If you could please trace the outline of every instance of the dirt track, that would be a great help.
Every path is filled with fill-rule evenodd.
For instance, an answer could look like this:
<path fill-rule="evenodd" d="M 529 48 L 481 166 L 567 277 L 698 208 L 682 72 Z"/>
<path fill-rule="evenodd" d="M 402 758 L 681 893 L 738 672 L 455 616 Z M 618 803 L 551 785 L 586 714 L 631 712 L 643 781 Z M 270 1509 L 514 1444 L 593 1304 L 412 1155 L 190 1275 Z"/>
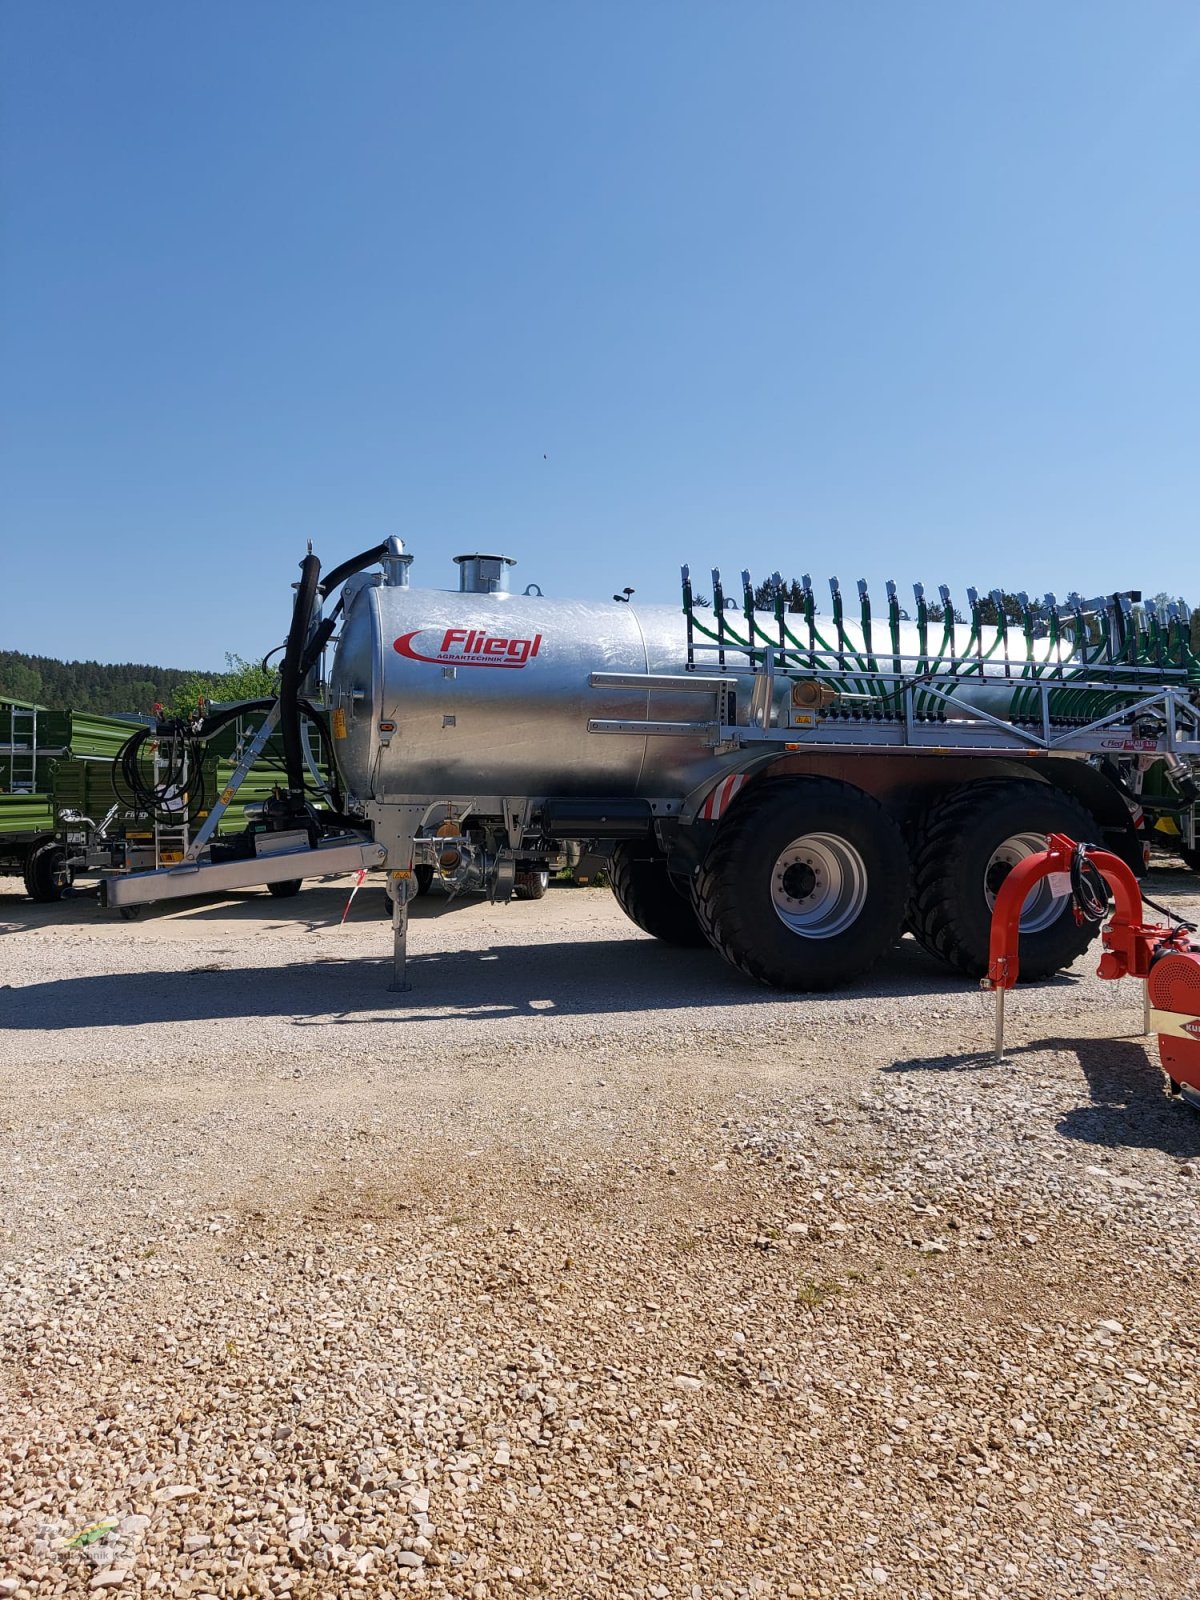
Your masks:
<path fill-rule="evenodd" d="M 0 1594 L 112 1593 L 733 1596 L 738 1595 L 1197 1595 L 1197 1209 L 1200 1204 L 1200 1118 L 1168 1100 L 1139 1035 L 1140 996 L 1078 970 L 1011 1002 L 1012 1065 L 989 1066 L 990 1004 L 905 942 L 864 986 L 831 996 L 786 1000 L 751 988 L 712 955 L 667 951 L 629 927 L 605 891 L 555 889 L 541 905 L 420 902 L 413 924 L 412 994 L 387 994 L 388 928 L 364 894 L 344 928 L 340 885 L 280 903 L 258 894 L 126 925 L 87 903 L 42 911 L 0 894 L 0 1128 L 7 1145 L 0 1200 Z M 1195 878 L 1173 871 L 1154 888 L 1195 910 Z"/>

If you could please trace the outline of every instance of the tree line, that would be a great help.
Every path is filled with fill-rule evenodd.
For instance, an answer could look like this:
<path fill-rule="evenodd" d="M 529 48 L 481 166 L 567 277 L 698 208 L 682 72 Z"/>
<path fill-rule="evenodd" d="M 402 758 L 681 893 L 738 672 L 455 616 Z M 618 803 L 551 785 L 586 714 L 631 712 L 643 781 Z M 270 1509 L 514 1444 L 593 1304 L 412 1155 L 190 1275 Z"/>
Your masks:
<path fill-rule="evenodd" d="M 14 651 L 0 651 L 0 697 L 32 702 L 53 710 L 71 710 L 104 714 L 127 713 L 150 714 L 159 705 L 172 714 L 183 715 L 195 710 L 200 700 L 225 701 L 263 697 L 275 693 L 277 674 L 237 655 L 227 652 L 225 672 L 209 673 L 137 663 L 108 664 L 91 661 L 71 661 Z"/>
<path fill-rule="evenodd" d="M 1000 603 L 1004 617 L 1011 623 L 1022 623 L 1026 610 L 1016 593 L 1001 592 Z M 799 578 L 784 582 L 785 607 L 789 613 L 800 613 L 803 603 L 803 588 Z M 766 581 L 754 586 L 754 601 L 757 609 L 768 611 L 774 609 L 775 597 L 773 583 Z M 986 626 L 994 626 L 1000 618 L 996 603 L 989 595 L 979 597 L 978 608 L 980 622 Z M 843 596 L 846 618 L 856 621 L 858 613 L 857 587 L 853 586 Z M 939 598 L 927 598 L 927 616 L 932 623 L 945 620 L 946 610 Z M 1196 608 L 1189 617 L 1192 650 L 1200 651 L 1200 608 Z M 1165 608 L 1174 598 L 1163 591 L 1149 598 L 1165 613 Z M 692 600 L 697 607 L 711 607 L 711 598 L 698 593 Z M 953 606 L 952 621 L 963 624 L 969 619 L 959 607 Z M 900 607 L 901 620 L 913 620 L 914 609 L 910 601 L 908 608 Z M 742 606 L 740 587 L 733 597 L 738 610 Z M 1144 607 L 1134 604 L 1141 622 L 1144 617 Z M 816 611 L 821 613 L 822 603 L 818 600 Z M 731 597 L 726 595 L 726 606 L 731 605 Z M 886 619 L 886 601 L 881 614 Z M 829 602 L 826 598 L 823 605 L 828 608 Z"/>

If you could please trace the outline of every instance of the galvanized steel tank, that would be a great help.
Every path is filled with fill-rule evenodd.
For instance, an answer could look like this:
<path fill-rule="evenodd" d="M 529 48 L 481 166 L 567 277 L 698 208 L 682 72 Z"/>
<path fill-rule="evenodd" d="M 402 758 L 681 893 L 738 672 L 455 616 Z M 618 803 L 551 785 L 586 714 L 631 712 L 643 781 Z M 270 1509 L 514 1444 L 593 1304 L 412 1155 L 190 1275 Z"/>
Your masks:
<path fill-rule="evenodd" d="M 588 681 L 592 672 L 679 672 L 685 665 L 683 616 L 675 608 L 588 604 L 500 593 L 458 593 L 375 584 L 358 589 L 348 606 L 331 675 L 331 703 L 346 714 L 346 737 L 336 741 L 337 758 L 347 787 L 359 801 L 407 797 L 683 795 L 718 763 L 701 741 L 600 735 L 588 732 L 588 719 L 630 717 L 688 721 L 711 715 L 712 699 L 694 694 L 592 689 Z"/>
<path fill-rule="evenodd" d="M 702 739 L 590 733 L 588 720 L 633 718 L 696 723 L 714 718 L 715 696 L 666 690 L 591 688 L 592 672 L 682 674 L 686 669 L 686 624 L 679 607 L 575 602 L 497 592 L 450 592 L 384 583 L 378 577 L 352 582 L 331 677 L 331 704 L 345 716 L 345 736 L 335 740 L 335 752 L 348 790 L 357 802 L 506 796 L 683 798 L 707 778 L 730 769 L 731 756 L 718 757 Z M 1018 685 L 1004 682 L 1002 665 L 986 664 L 987 681 L 959 692 L 961 701 L 1003 716 Z M 747 708 L 755 677 L 747 672 L 736 677 L 739 706 Z M 791 683 L 785 677 L 776 688 L 775 719 L 783 720 Z M 916 628 L 905 626 L 900 644 L 905 655 L 918 655 Z M 716 671 L 716 656 L 704 651 L 696 657 L 697 677 Z M 746 660 L 731 650 L 726 671 Z M 874 652 L 882 668 L 888 664 L 877 638 Z M 862 646 L 858 631 L 846 625 L 847 639 Z M 1043 657 L 1050 649 L 1043 639 L 1034 646 Z"/>

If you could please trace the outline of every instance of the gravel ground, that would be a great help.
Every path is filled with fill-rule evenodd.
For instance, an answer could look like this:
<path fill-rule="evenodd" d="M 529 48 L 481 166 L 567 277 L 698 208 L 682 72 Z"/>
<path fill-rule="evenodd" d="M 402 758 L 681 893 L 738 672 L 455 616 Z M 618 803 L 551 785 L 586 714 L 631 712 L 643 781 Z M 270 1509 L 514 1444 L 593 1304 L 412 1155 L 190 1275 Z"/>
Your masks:
<path fill-rule="evenodd" d="M 990 1065 L 991 1003 L 904 943 L 865 985 L 834 995 L 784 1000 L 748 986 L 712 955 L 668 951 L 633 930 L 604 891 L 554 889 L 542 904 L 419 903 L 411 935 L 413 993 L 386 992 L 389 934 L 372 891 L 338 927 L 346 888 L 316 885 L 291 903 L 252 894 L 126 925 L 87 902 L 34 909 L 0 884 L 0 1597 L 95 1593 L 204 1596 L 592 1596 L 693 1600 L 741 1596 L 1200 1596 L 1197 1232 L 1200 1117 L 1170 1100 L 1140 1034 L 1140 992 L 1091 977 L 1092 961 L 1010 1000 L 1010 1063 Z M 1164 870 L 1151 891 L 1195 911 L 1197 879 Z"/>

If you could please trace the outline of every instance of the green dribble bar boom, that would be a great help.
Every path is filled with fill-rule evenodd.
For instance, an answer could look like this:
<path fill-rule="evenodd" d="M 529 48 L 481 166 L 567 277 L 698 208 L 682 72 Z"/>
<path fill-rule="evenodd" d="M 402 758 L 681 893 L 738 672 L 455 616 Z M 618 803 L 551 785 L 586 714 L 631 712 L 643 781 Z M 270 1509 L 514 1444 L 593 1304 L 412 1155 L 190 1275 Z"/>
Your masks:
<path fill-rule="evenodd" d="M 1008 597 L 993 589 L 985 603 L 974 588 L 967 589 L 968 619 L 957 613 L 947 586 L 940 586 L 937 610 L 930 608 L 922 583 L 914 584 L 914 615 L 901 611 L 895 583 L 887 581 L 886 644 L 877 634 L 866 582 L 858 581 L 858 626 L 848 625 L 839 579 L 831 578 L 829 619 L 818 612 L 809 574 L 789 587 L 776 571 L 756 594 L 748 569 L 741 572 L 741 604 L 725 595 L 719 568 L 712 571 L 712 611 L 697 603 L 687 565 L 682 568 L 682 595 L 687 634 L 687 668 L 694 671 L 698 652 L 727 672 L 733 656 L 741 670 L 761 670 L 769 649 L 781 674 L 821 684 L 839 704 L 853 706 L 855 716 L 876 720 L 901 717 L 905 693 L 911 692 L 914 716 L 940 719 L 960 687 L 1008 689 L 1012 695 L 1008 716 L 1013 723 L 1041 721 L 1043 689 L 1050 721 L 1056 725 L 1088 725 L 1120 709 L 1141 688 L 1173 680 L 1200 692 L 1200 657 L 1191 644 L 1191 610 L 1181 598 L 1161 606 L 1132 590 L 1086 600 L 1073 591 L 1061 606 L 1052 592 L 1037 601 L 1022 590 Z M 969 620 L 969 632 L 960 652 L 956 625 Z M 937 693 L 922 693 L 924 685 L 936 685 Z"/>

